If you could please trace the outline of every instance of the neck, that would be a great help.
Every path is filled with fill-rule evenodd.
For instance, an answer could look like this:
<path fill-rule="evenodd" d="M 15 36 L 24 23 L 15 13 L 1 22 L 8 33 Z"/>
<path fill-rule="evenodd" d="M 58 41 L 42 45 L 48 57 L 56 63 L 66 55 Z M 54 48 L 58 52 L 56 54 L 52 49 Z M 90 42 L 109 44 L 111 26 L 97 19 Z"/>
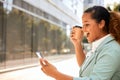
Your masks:
<path fill-rule="evenodd" d="M 95 41 L 100 39 L 107 35 L 108 35 L 108 33 L 104 33 L 102 34 L 98 37 L 95 39 Z"/>

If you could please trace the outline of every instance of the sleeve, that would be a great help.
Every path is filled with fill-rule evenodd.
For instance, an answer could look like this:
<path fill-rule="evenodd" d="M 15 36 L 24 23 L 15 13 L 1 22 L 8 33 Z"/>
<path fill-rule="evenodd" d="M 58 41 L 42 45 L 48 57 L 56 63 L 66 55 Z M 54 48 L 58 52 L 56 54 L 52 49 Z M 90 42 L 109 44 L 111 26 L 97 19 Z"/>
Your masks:
<path fill-rule="evenodd" d="M 120 56 L 119 52 L 116 51 L 111 49 L 110 51 L 110 49 L 108 50 L 109 49 L 105 50 L 107 51 L 103 50 L 102 54 L 98 56 L 97 60 L 92 72 L 91 71 L 90 76 L 86 77 L 73 78 L 73 80 L 110 80 L 115 72 L 118 68 L 120 64 L 119 62 L 119 58 Z"/>
<path fill-rule="evenodd" d="M 78 77 L 74 77 L 73 80 L 91 80 L 89 78 L 85 77 L 82 78 Z"/>

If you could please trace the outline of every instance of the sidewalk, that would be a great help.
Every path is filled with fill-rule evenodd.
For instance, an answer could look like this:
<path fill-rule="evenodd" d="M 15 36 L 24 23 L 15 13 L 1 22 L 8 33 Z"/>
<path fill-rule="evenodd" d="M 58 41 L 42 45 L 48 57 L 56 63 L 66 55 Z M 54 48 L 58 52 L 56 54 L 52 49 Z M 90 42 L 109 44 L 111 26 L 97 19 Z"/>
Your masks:
<path fill-rule="evenodd" d="M 1 74 L 0 75 L 0 80 L 54 80 L 54 79 L 48 76 L 47 76 L 41 71 L 40 66 L 40 65 L 36 66 L 36 67 L 27 68 L 23 69 L 9 72 Z M 61 72 L 66 73 L 64 74 L 68 74 L 72 76 L 78 76 L 79 68 L 77 65 L 75 57 L 76 56 L 72 54 L 70 55 L 66 55 L 56 56 L 58 55 L 49 57 L 46 59 L 58 68 L 57 69 Z M 39 62 L 38 60 L 38 64 L 39 64 Z"/>
<path fill-rule="evenodd" d="M 7 68 L 6 69 L 0 69 L 0 75 L 1 73 L 10 72 L 10 71 L 19 70 L 19 69 L 29 68 L 29 67 L 35 67 L 35 66 L 38 66 L 40 64 L 37 62 L 38 60 L 37 56 L 35 58 L 32 58 L 32 59 L 30 58 L 25 59 L 25 62 L 29 64 L 18 64 L 21 63 L 23 60 L 21 61 L 21 60 L 15 60 L 11 62 L 10 60 L 5 63 L 10 63 L 10 66 L 7 66 Z M 50 62 L 56 62 L 61 60 L 68 59 L 74 56 L 74 54 L 61 54 L 61 55 L 56 54 L 56 55 L 46 56 L 44 58 L 47 59 L 48 61 L 50 61 Z M 14 67 L 13 65 L 16 65 L 16 67 Z M 30 63 L 31 62 L 31 63 Z M 12 66 L 11 65 L 12 65 Z M 13 67 L 12 67 L 13 66 Z M 1 68 L 1 67 L 0 67 Z"/>

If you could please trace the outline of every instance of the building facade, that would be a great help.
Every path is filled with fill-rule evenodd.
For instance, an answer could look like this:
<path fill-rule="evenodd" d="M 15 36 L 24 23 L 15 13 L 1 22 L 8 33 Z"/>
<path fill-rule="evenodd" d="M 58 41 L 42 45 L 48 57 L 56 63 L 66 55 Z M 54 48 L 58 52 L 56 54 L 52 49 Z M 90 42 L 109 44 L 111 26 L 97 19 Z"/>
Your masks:
<path fill-rule="evenodd" d="M 95 5 L 104 6 L 104 0 L 84 0 L 83 4 L 84 6 L 84 10 L 85 10 L 90 7 L 95 6 Z"/>
<path fill-rule="evenodd" d="M 81 5 L 83 5 L 81 1 L 77 0 L 70 0 L 70 3 L 72 4 L 65 4 L 64 0 L 0 0 L 0 72 L 3 72 L 7 70 L 13 69 L 24 66 L 28 66 L 32 65 L 37 64 L 38 60 L 36 57 L 35 53 L 36 51 L 40 51 L 42 52 L 44 56 L 50 56 L 55 54 L 72 53 L 74 52 L 72 43 L 70 42 L 69 35 L 70 30 L 73 25 L 77 24 L 81 24 L 81 20 L 80 20 L 82 13 L 82 6 L 75 6 L 75 4 L 71 1 L 76 1 Z M 73 7 L 68 7 L 68 5 Z"/>

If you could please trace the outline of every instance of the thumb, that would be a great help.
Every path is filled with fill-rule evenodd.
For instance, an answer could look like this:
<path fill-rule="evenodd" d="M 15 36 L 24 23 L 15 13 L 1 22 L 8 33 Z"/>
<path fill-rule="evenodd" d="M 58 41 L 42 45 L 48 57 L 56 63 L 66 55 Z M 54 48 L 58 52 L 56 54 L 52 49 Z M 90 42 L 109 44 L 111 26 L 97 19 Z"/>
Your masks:
<path fill-rule="evenodd" d="M 40 59 L 40 63 L 42 66 L 49 65 L 49 62 L 45 59 Z"/>
<path fill-rule="evenodd" d="M 51 64 L 45 59 L 43 59 L 43 64 L 47 65 Z"/>

